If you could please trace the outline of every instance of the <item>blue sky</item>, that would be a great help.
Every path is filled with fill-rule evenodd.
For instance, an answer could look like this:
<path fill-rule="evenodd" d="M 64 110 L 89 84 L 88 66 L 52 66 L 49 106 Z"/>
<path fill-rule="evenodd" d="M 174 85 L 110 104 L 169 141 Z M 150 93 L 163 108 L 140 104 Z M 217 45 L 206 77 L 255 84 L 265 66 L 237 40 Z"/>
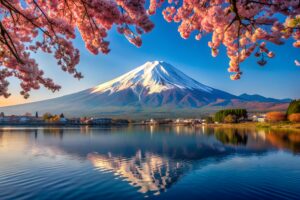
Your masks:
<path fill-rule="evenodd" d="M 59 92 L 53 93 L 45 89 L 31 92 L 31 97 L 27 100 L 22 99 L 19 93 L 20 89 L 17 81 L 12 79 L 10 87 L 13 96 L 8 99 L 4 99 L 0 96 L 0 105 L 8 105 L 28 102 L 57 97 L 72 93 L 89 88 L 114 78 L 137 67 L 148 61 L 159 60 L 163 60 L 173 65 L 188 75 L 202 83 L 237 95 L 244 93 L 255 94 L 260 94 L 268 97 L 283 98 L 300 98 L 300 68 L 293 65 L 296 58 L 300 59 L 300 49 L 292 48 L 292 41 L 289 41 L 283 46 L 268 45 L 276 54 L 275 58 L 271 59 L 265 67 L 261 67 L 256 64 L 257 59 L 253 57 L 242 63 L 241 68 L 244 73 L 241 80 L 235 81 L 231 81 L 227 72 L 228 64 L 228 59 L 223 48 L 217 58 L 211 57 L 210 49 L 207 44 L 211 36 L 204 37 L 199 42 L 192 37 L 187 40 L 182 39 L 177 31 L 177 24 L 165 22 L 161 13 L 157 13 L 152 19 L 156 25 L 155 29 L 150 33 L 143 35 L 143 44 L 141 48 L 137 48 L 129 43 L 124 36 L 120 35 L 114 30 L 110 31 L 108 39 L 110 43 L 111 52 L 107 55 L 93 55 L 85 49 L 83 42 L 79 34 L 75 42 L 75 46 L 81 50 L 81 59 L 78 69 L 84 74 L 85 78 L 79 81 L 68 74 L 61 71 L 54 60 L 51 55 L 43 54 L 39 54 L 35 55 L 38 62 L 47 75 L 55 80 L 62 88 Z"/>

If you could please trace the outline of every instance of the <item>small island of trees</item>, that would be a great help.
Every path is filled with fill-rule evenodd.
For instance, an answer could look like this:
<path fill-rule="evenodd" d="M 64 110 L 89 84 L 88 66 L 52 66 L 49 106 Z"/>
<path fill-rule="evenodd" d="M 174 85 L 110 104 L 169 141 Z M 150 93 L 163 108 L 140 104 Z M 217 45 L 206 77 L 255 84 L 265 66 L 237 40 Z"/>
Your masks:
<path fill-rule="evenodd" d="M 227 109 L 225 110 L 221 110 L 216 113 L 214 117 L 215 122 L 224 123 L 235 123 L 241 121 L 242 121 L 248 118 L 248 114 L 246 109 Z"/>

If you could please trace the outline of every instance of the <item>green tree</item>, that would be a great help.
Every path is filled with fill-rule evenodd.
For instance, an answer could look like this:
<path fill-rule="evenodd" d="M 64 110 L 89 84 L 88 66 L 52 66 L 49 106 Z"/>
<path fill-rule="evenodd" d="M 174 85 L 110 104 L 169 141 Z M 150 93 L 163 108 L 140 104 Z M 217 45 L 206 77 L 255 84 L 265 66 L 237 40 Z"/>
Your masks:
<path fill-rule="evenodd" d="M 298 100 L 294 100 L 290 103 L 288 108 L 287 111 L 287 115 L 289 115 L 295 113 L 300 113 L 300 99 Z"/>
<path fill-rule="evenodd" d="M 207 122 L 209 124 L 214 123 L 213 117 L 209 116 L 208 116 L 204 118 L 206 120 L 206 124 Z"/>

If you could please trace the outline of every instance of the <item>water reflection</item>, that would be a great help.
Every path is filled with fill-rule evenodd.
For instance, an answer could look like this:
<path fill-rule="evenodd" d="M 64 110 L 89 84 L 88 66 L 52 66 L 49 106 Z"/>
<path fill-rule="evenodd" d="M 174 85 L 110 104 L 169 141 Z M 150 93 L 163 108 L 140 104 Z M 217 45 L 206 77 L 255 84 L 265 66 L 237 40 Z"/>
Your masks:
<path fill-rule="evenodd" d="M 151 195 L 151 194 L 158 195 L 163 192 L 179 179 L 178 178 L 182 176 L 185 170 L 186 170 L 191 166 L 187 163 L 183 162 L 178 162 L 156 155 L 149 153 L 144 154 L 140 151 L 137 151 L 136 155 L 132 157 L 128 158 L 116 156 L 110 153 L 107 155 L 103 155 L 96 153 L 92 153 L 88 155 L 88 158 L 98 170 L 103 171 L 108 171 L 112 172 L 117 176 L 125 181 L 129 182 L 134 187 L 138 188 L 138 192 Z"/>
<path fill-rule="evenodd" d="M 0 163 L 26 162 L 31 159 L 37 159 L 46 160 L 57 160 L 59 155 L 63 157 L 61 163 L 68 159 L 80 161 L 79 165 L 86 161 L 101 175 L 109 173 L 123 182 L 127 183 L 136 191 L 146 197 L 161 194 L 178 182 L 192 171 L 201 169 L 208 165 L 221 163 L 233 157 L 261 156 L 271 152 L 282 150 L 298 155 L 300 151 L 300 132 L 279 130 L 255 129 L 240 129 L 199 127 L 171 126 L 160 127 L 154 126 L 144 126 L 140 127 L 131 126 L 131 127 L 98 129 L 89 127 L 73 128 L 53 128 L 0 129 Z M 0 182 L 4 183 L 5 170 L 11 173 L 8 165 L 2 165 L 3 175 L 0 169 Z M 93 178 L 93 182 L 101 183 L 102 179 Z M 56 166 L 55 170 L 63 170 Z M 14 162 L 6 162 L 14 159 Z M 8 156 L 4 156 L 7 152 Z"/>
<path fill-rule="evenodd" d="M 287 149 L 293 152 L 294 153 L 299 154 L 300 152 L 300 134 L 299 132 L 284 130 L 278 131 L 280 130 L 270 130 L 266 136 L 266 140 L 267 140 L 274 146 L 279 149 Z"/>
<path fill-rule="evenodd" d="M 214 133 L 216 138 L 216 139 L 220 140 L 223 144 L 240 145 L 247 145 L 248 137 L 248 135 L 246 131 L 235 129 L 224 129 L 216 128 Z"/>

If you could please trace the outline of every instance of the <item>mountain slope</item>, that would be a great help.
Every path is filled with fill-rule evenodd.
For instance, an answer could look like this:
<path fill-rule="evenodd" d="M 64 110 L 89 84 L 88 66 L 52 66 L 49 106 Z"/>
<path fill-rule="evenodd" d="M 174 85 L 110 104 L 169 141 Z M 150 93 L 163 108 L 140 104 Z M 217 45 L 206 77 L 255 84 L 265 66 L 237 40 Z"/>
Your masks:
<path fill-rule="evenodd" d="M 47 112 L 58 113 L 64 112 L 66 114 L 73 116 L 81 116 L 85 115 L 92 116 L 130 116 L 137 115 L 148 116 L 166 114 L 189 115 L 199 115 L 200 110 L 208 112 L 226 107 L 244 107 L 253 110 L 269 110 L 273 108 L 278 108 L 283 109 L 287 107 L 287 103 L 278 101 L 273 99 L 251 98 L 247 95 L 237 96 L 228 93 L 205 85 L 189 77 L 179 70 L 167 63 L 162 61 L 155 61 L 153 62 L 148 62 L 141 66 L 117 78 L 89 89 L 73 94 L 53 99 L 43 101 L 20 105 L 0 108 L 0 110 L 6 113 L 23 114 L 26 112 L 33 112 L 37 111 L 41 113 Z"/>

